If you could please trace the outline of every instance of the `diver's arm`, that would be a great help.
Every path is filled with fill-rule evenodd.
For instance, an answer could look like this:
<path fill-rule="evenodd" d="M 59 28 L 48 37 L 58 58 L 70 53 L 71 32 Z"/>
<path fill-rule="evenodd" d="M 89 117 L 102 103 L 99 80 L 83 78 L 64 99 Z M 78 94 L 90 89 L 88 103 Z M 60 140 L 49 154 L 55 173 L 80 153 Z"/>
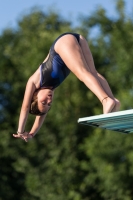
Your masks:
<path fill-rule="evenodd" d="M 20 114 L 18 128 L 18 133 L 23 133 L 25 129 L 26 122 L 28 117 L 30 107 L 31 101 L 33 94 L 36 89 L 36 87 L 33 81 L 33 80 L 32 76 L 31 79 L 30 77 L 27 83 L 25 92 L 23 101 Z"/>
<path fill-rule="evenodd" d="M 47 114 L 44 115 L 40 116 L 36 116 L 35 120 L 30 132 L 28 133 L 32 135 L 33 138 L 40 129 L 44 121 Z"/>

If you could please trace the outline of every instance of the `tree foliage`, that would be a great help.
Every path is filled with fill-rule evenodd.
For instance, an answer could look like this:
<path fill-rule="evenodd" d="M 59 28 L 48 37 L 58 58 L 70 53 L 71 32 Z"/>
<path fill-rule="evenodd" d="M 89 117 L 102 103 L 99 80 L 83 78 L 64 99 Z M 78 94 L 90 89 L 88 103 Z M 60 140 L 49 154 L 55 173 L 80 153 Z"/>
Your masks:
<path fill-rule="evenodd" d="M 18 26 L 16 30 L 8 29 L 4 30 L 0 37 L 0 66 L 1 70 L 0 77 L 0 108 L 1 112 L 0 121 L 1 135 L 0 148 L 1 152 L 0 157 L 1 169 L 0 173 L 1 177 L 0 199 L 37 200 L 57 200 L 101 200 L 108 199 L 113 200 L 117 199 L 122 200 L 132 200 L 133 157 L 132 135 L 123 135 L 109 131 L 105 131 L 84 126 L 77 124 L 77 118 L 103 113 L 101 105 L 92 93 L 91 93 L 72 73 L 60 87 L 56 89 L 54 102 L 52 107 L 43 126 L 36 137 L 28 143 L 18 140 L 13 139 L 12 135 L 17 129 L 19 114 L 26 83 L 28 78 L 37 68 L 44 59 L 47 54 L 52 43 L 57 36 L 64 32 L 72 31 L 83 34 L 88 40 L 95 62 L 96 67 L 107 79 L 116 97 L 120 99 L 122 104 L 122 109 L 129 109 L 132 104 L 132 62 L 133 26 L 132 19 L 129 18 L 124 11 L 124 2 L 119 0 L 116 5 L 118 12 L 118 17 L 114 19 L 107 16 L 105 9 L 96 10 L 91 16 L 85 16 L 78 28 L 71 27 L 71 22 L 61 18 L 61 16 L 55 12 L 46 13 L 40 10 L 35 10 L 25 16 L 18 22 Z M 94 27 L 99 27 L 99 35 L 92 39 L 89 34 Z M 27 125 L 26 130 L 30 130 L 34 117 L 30 116 Z"/>

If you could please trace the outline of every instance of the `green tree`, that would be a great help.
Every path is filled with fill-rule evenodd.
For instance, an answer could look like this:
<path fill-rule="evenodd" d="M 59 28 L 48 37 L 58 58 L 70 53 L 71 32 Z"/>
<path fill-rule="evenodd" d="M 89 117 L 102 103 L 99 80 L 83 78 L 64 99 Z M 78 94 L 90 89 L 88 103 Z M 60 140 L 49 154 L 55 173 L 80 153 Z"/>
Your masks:
<path fill-rule="evenodd" d="M 108 17 L 103 9 L 98 10 L 90 16 L 85 18 L 78 28 L 72 28 L 71 23 L 61 18 L 61 16 L 55 12 L 45 13 L 39 10 L 35 10 L 22 18 L 19 22 L 16 30 L 5 30 L 0 37 L 0 55 L 1 61 L 0 66 L 1 70 L 0 77 L 0 102 L 1 116 L 0 120 L 1 136 L 0 146 L 1 152 L 0 156 L 1 170 L 0 174 L 1 176 L 0 199 L 37 200 L 57 200 L 102 200 L 106 199 L 117 200 L 132 200 L 132 154 L 132 135 L 121 135 L 121 134 L 88 127 L 77 124 L 77 118 L 102 113 L 102 107 L 96 97 L 72 74 L 65 81 L 56 91 L 53 105 L 48 115 L 44 125 L 34 139 L 28 143 L 25 143 L 21 140 L 12 139 L 12 135 L 17 128 L 18 119 L 26 82 L 29 77 L 36 69 L 46 56 L 52 43 L 57 36 L 63 32 L 71 31 L 81 33 L 87 38 L 94 57 L 96 67 L 109 81 L 114 93 L 122 102 L 122 109 L 127 109 L 132 102 L 132 89 L 131 58 L 132 44 L 133 38 L 132 34 L 133 26 L 132 20 L 125 15 L 124 10 L 124 2 L 119 0 L 117 4 L 118 12 L 118 19 L 112 19 Z M 99 35 L 95 38 L 91 39 L 89 34 L 95 25 L 99 27 Z M 29 130 L 35 117 L 30 116 L 26 129 Z"/>
<path fill-rule="evenodd" d="M 96 129 L 87 139 L 86 137 L 84 141 L 81 145 L 81 150 L 86 156 L 86 160 L 83 159 L 81 163 L 82 168 L 85 173 L 85 175 L 82 181 L 81 187 L 84 197 L 88 196 L 88 199 L 107 199 L 132 200 L 132 164 L 133 166 L 132 157 L 132 135 L 123 135 L 109 131 L 101 131 L 100 129 Z M 102 74 L 106 77 L 109 82 L 114 93 L 121 101 L 122 106 L 121 107 L 122 110 L 132 108 L 132 64 L 132 59 L 133 27 L 132 19 L 129 18 L 124 11 L 124 1 L 120 0 L 117 3 L 118 16 L 116 19 L 112 19 L 107 16 L 106 11 L 102 8 L 98 10 L 91 16 L 90 16 L 83 21 L 83 24 L 90 29 L 94 27 L 99 27 L 99 35 L 93 39 L 91 48 L 95 59 L 96 66 Z M 87 190 L 88 188 L 93 190 L 91 197 Z"/>

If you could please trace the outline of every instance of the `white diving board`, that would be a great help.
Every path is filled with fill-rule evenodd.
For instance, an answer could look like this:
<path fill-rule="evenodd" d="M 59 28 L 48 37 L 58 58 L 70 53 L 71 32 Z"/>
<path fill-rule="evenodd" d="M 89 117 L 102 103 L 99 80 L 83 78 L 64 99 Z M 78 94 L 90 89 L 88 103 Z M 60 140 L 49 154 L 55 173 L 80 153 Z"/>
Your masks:
<path fill-rule="evenodd" d="M 78 123 L 82 124 L 99 128 L 115 131 L 123 133 L 133 133 L 133 109 L 129 110 L 122 111 L 116 112 L 114 112 L 106 114 L 97 115 L 88 117 L 80 118 L 78 119 Z"/>

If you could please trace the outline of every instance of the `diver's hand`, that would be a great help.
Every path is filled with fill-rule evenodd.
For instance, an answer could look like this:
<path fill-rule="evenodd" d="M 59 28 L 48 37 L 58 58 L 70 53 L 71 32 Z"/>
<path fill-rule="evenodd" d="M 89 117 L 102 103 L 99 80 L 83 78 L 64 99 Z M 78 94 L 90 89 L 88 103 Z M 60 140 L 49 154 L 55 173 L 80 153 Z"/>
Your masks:
<path fill-rule="evenodd" d="M 26 142 L 28 142 L 28 140 L 33 138 L 33 134 L 31 134 L 28 132 L 24 132 L 23 134 L 17 133 L 19 134 L 13 134 L 13 137 L 22 139 L 23 140 Z"/>

